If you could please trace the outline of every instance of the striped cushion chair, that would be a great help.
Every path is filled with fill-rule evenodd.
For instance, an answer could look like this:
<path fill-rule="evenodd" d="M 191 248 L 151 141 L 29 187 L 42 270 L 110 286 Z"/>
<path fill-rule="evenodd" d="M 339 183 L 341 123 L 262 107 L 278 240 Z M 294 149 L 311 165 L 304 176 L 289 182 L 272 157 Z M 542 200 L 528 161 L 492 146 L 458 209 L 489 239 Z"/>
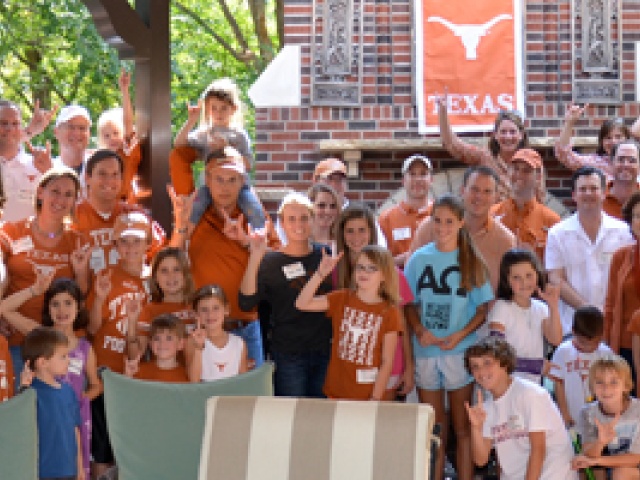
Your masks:
<path fill-rule="evenodd" d="M 207 400 L 207 415 L 200 461 L 199 480 L 423 480 L 429 478 L 434 413 L 430 405 L 325 400 L 253 397 L 218 397 Z"/>

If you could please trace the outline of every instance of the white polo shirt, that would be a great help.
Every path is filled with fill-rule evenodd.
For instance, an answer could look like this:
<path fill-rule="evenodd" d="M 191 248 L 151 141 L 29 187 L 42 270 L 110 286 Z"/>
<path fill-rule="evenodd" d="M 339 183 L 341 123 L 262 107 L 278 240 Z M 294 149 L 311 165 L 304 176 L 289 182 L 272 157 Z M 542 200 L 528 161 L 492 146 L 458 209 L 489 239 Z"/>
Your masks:
<path fill-rule="evenodd" d="M 545 253 L 545 266 L 547 270 L 564 268 L 567 281 L 587 302 L 603 311 L 607 288 L 609 269 L 613 253 L 621 247 L 631 244 L 634 240 L 627 224 L 602 212 L 602 222 L 595 242 L 591 242 L 579 221 L 577 212 L 552 227 L 549 231 Z M 571 333 L 573 320 L 574 308 L 565 303 L 561 299 L 559 307 L 563 330 L 563 334 Z"/>
<path fill-rule="evenodd" d="M 21 149 L 15 157 L 8 159 L 0 156 L 0 166 L 2 174 L 2 183 L 6 200 L 3 208 L 2 219 L 3 222 L 15 222 L 26 218 L 34 214 L 34 197 L 41 174 L 33 165 L 33 160 L 32 156 Z"/>

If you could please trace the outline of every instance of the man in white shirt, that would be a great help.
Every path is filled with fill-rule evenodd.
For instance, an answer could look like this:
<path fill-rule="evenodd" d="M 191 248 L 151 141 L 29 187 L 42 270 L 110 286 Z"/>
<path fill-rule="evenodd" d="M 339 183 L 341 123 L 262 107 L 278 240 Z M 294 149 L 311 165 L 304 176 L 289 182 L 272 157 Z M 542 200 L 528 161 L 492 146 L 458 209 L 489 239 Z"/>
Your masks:
<path fill-rule="evenodd" d="M 54 165 L 59 166 L 63 165 L 73 169 L 83 178 L 84 168 L 85 163 L 91 153 L 87 148 L 89 144 L 92 123 L 89 112 L 85 107 L 77 105 L 69 105 L 62 108 L 57 116 L 54 133 L 59 145 L 59 151 L 60 155 L 54 159 Z"/>
<path fill-rule="evenodd" d="M 22 125 L 22 117 L 19 107 L 13 102 L 6 100 L 0 100 L 0 162 L 2 189 L 4 200 L 2 211 L 2 221 L 16 221 L 26 218 L 34 213 L 34 197 L 36 188 L 41 175 L 50 165 L 44 165 L 42 173 L 34 164 L 34 158 L 24 150 L 23 141 L 29 139 L 44 130 L 50 119 L 50 113 L 43 111 L 36 105 L 32 122 L 25 130 Z"/>
<path fill-rule="evenodd" d="M 545 254 L 545 265 L 552 283 L 559 285 L 561 289 L 560 312 L 564 336 L 571 332 L 574 310 L 579 307 L 589 305 L 597 306 L 602 312 L 604 305 L 610 264 L 613 253 L 621 247 L 632 243 L 633 239 L 627 224 L 604 213 L 602 206 L 605 196 L 605 174 L 595 167 L 582 167 L 574 172 L 572 179 L 572 196 L 577 206 L 576 213 L 552 227 L 549 231 Z"/>

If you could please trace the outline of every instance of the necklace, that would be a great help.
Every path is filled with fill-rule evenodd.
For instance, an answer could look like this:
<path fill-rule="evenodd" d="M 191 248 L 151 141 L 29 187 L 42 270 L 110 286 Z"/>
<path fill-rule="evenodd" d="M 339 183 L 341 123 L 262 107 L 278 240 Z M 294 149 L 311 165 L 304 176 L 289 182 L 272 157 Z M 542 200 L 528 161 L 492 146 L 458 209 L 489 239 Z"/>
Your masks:
<path fill-rule="evenodd" d="M 36 218 L 32 223 L 32 225 L 37 232 L 42 235 L 49 239 L 54 239 L 61 235 L 63 231 L 64 226 L 61 226 L 59 230 L 55 232 L 47 232 L 43 231 L 39 226 Z"/>

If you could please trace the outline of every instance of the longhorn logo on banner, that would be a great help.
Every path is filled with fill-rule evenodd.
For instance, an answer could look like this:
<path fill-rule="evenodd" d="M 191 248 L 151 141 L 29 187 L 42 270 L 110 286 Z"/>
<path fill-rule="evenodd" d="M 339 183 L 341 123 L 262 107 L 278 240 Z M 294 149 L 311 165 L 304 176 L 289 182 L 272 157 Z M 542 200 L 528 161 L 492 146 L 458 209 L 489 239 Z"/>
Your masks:
<path fill-rule="evenodd" d="M 452 127 L 457 131 L 492 131 L 495 115 L 502 110 L 524 110 L 522 59 L 522 12 L 519 0 L 493 0 L 489 2 L 474 0 L 417 0 L 415 4 L 416 32 L 416 82 L 419 124 L 419 133 L 439 133 L 436 97 L 448 90 L 448 113 Z"/>

